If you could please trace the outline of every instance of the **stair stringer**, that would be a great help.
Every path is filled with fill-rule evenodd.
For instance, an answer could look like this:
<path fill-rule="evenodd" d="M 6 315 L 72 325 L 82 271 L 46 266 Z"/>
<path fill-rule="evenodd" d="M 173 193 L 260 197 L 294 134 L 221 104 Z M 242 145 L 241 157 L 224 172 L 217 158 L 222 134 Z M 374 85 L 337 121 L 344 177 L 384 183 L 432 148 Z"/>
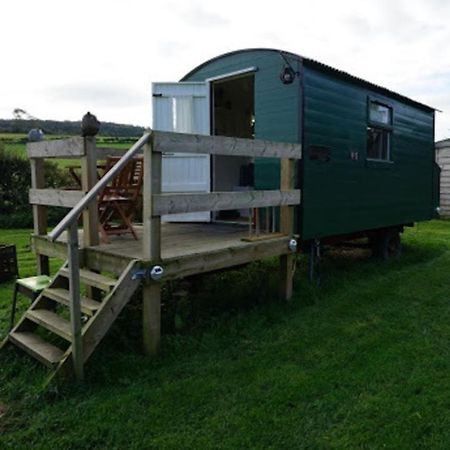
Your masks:
<path fill-rule="evenodd" d="M 139 267 L 140 260 L 132 260 L 128 265 L 119 278 L 115 286 L 107 296 L 102 301 L 101 307 L 82 329 L 83 349 L 83 364 L 87 361 L 103 338 L 122 310 L 129 301 L 140 285 L 140 279 L 134 280 L 132 278 L 133 274 Z M 72 353 L 71 346 L 69 346 L 55 370 L 50 375 L 46 383 L 52 382 L 55 378 L 60 379 L 64 379 L 72 375 Z"/>

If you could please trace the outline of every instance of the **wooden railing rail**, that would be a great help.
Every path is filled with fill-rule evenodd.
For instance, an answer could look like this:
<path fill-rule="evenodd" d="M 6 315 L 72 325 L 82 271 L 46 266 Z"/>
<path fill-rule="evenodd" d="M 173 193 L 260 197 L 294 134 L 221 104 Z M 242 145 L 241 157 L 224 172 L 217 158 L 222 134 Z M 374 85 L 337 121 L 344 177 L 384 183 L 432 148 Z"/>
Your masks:
<path fill-rule="evenodd" d="M 68 139 L 56 140 L 47 140 L 27 143 L 27 153 L 29 158 L 41 159 L 42 158 L 57 158 L 72 159 L 70 158 L 78 159 L 81 157 L 86 155 L 87 151 L 85 144 L 87 138 L 79 137 L 73 137 Z"/>
<path fill-rule="evenodd" d="M 153 198 L 153 216 L 159 216 L 169 214 L 187 213 L 201 211 L 213 211 L 268 207 L 271 206 L 296 205 L 300 203 L 300 190 L 287 190 L 283 191 L 275 190 L 262 190 L 258 191 L 226 192 L 198 193 L 171 193 L 155 194 Z"/>
<path fill-rule="evenodd" d="M 262 157 L 298 159 L 302 158 L 302 149 L 301 144 L 295 143 L 274 142 L 270 141 L 218 136 L 214 136 L 168 132 L 154 131 L 153 142 L 153 152 L 160 152 L 189 153 L 235 156 Z"/>

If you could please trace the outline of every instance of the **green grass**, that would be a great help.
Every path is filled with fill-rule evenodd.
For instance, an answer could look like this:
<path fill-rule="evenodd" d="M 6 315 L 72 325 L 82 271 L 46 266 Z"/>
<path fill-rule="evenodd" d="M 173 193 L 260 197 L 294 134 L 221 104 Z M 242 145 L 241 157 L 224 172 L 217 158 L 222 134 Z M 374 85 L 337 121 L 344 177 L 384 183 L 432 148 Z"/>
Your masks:
<path fill-rule="evenodd" d="M 0 402 L 7 411 L 0 419 L 0 448 L 77 449 L 81 448 L 230 449 L 252 448 L 291 449 L 448 449 L 450 435 L 450 222 L 433 221 L 405 231 L 403 258 L 386 263 L 369 259 L 364 251 L 332 251 L 321 264 L 321 287 L 307 283 L 305 258 L 300 258 L 293 301 L 289 303 L 276 301 L 256 306 L 250 310 L 217 315 L 201 327 L 163 337 L 163 353 L 157 360 L 150 360 L 143 356 L 133 336 L 140 325 L 128 310 L 87 365 L 87 383 L 82 386 L 68 386 L 64 391 L 44 393 L 39 386 L 46 372 L 11 347 L 0 352 Z M 34 268 L 26 231 L 2 232 L 0 240 L 18 244 L 22 276 L 32 273 Z M 0 285 L 0 325 L 3 336 L 10 303 L 11 283 Z"/>

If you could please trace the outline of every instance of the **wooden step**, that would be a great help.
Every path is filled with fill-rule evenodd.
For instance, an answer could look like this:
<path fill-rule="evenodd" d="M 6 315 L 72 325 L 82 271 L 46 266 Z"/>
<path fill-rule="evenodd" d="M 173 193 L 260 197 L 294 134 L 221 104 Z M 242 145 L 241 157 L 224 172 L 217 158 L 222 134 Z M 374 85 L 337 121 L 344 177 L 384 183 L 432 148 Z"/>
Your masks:
<path fill-rule="evenodd" d="M 45 365 L 51 368 L 56 364 L 60 362 L 64 354 L 64 351 L 46 341 L 39 336 L 31 332 L 14 332 L 9 334 L 9 340 Z"/>
<path fill-rule="evenodd" d="M 43 292 L 43 296 L 53 300 L 57 302 L 66 306 L 69 306 L 70 302 L 70 294 L 68 290 L 61 288 L 46 288 Z M 81 311 L 85 314 L 92 316 L 101 307 L 101 303 L 93 300 L 87 297 L 82 296 L 80 300 L 81 302 Z"/>
<path fill-rule="evenodd" d="M 98 288 L 104 291 L 108 291 L 115 286 L 117 280 L 101 275 L 86 269 L 80 269 L 80 281 L 90 286 Z M 59 271 L 59 274 L 65 277 L 69 278 L 69 272 L 68 268 L 64 268 Z"/>
<path fill-rule="evenodd" d="M 35 309 L 33 310 L 29 310 L 25 313 L 26 318 L 40 325 L 54 333 L 71 342 L 71 333 L 70 322 L 64 319 L 55 313 L 49 310 L 43 309 Z"/>

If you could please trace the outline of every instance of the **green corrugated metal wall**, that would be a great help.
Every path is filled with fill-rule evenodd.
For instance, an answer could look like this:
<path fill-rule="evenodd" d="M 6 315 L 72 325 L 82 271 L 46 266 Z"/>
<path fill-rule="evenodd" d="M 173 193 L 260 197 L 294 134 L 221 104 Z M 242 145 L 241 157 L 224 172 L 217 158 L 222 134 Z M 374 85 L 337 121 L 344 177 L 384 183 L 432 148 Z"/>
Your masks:
<path fill-rule="evenodd" d="M 302 191 L 302 207 L 299 211 L 299 232 L 304 240 L 415 222 L 432 218 L 434 214 L 433 179 L 434 144 L 434 112 L 382 94 L 376 88 L 371 89 L 354 79 L 350 79 L 311 61 L 289 54 L 289 62 L 302 73 L 291 85 L 283 85 L 278 77 L 285 64 L 278 51 L 268 50 L 252 50 L 227 54 L 206 63 L 187 75 L 182 81 L 198 81 L 254 66 L 259 69 L 255 74 L 255 138 L 289 142 L 303 142 L 303 169 L 298 184 Z M 368 96 L 384 101 L 393 107 L 392 163 L 366 161 Z M 279 160 L 259 159 L 255 166 L 255 184 L 258 189 L 275 189 L 279 187 Z M 310 145 L 321 145 L 331 148 L 331 159 L 327 162 L 309 160 L 308 154 Z M 350 160 L 350 152 L 359 152 L 358 161 Z M 302 138 L 302 121 L 304 129 Z"/>
<path fill-rule="evenodd" d="M 255 50 L 234 53 L 223 56 L 208 63 L 183 79 L 182 81 L 203 81 L 208 78 L 214 77 L 251 67 L 259 68 L 255 73 L 255 138 L 286 142 L 300 142 L 300 123 L 299 119 L 300 97 L 299 78 L 292 85 L 283 85 L 278 77 L 285 64 L 278 51 Z M 279 160 L 260 158 L 255 165 L 255 181 L 257 189 L 279 189 L 279 179 L 280 171 Z M 295 69 L 299 69 L 299 58 L 285 54 Z"/>
<path fill-rule="evenodd" d="M 302 200 L 303 204 L 302 235 L 304 239 L 334 235 L 430 219 L 433 215 L 433 177 L 434 143 L 433 112 L 423 110 L 385 96 L 316 68 L 310 67 L 305 61 L 304 75 L 304 167 Z M 366 161 L 367 130 L 367 111 L 368 95 L 393 107 L 393 126 L 391 150 L 393 163 Z M 325 145 L 331 149 L 331 159 L 327 162 L 309 160 L 308 154 L 310 145 Z M 349 156 L 351 151 L 359 152 L 359 160 L 353 161 Z"/>

